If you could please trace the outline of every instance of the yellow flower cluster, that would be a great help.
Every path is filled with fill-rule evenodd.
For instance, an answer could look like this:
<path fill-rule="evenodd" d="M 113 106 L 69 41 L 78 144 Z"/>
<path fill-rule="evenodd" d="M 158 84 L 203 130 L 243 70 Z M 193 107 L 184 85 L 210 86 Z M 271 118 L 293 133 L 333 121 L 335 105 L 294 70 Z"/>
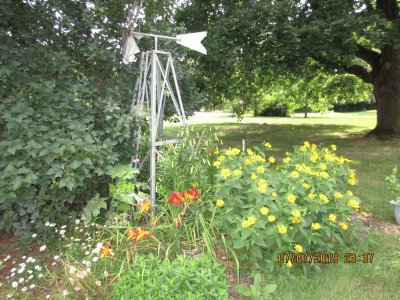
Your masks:
<path fill-rule="evenodd" d="M 291 158 L 289 157 L 287 157 L 283 159 L 283 161 L 286 165 L 287 164 L 290 162 Z"/>
<path fill-rule="evenodd" d="M 270 149 L 272 148 L 272 145 L 268 142 L 266 142 L 263 144 L 265 148 Z"/>
<path fill-rule="evenodd" d="M 231 175 L 231 171 L 230 170 L 225 168 L 226 169 L 222 169 L 220 175 L 221 173 L 221 176 L 225 178 L 225 179 Z"/>
<path fill-rule="evenodd" d="M 258 186 L 258 191 L 261 193 L 266 193 L 267 189 L 267 184 L 268 184 L 266 180 L 264 179 L 260 179 L 257 184 Z"/>
<path fill-rule="evenodd" d="M 270 156 L 268 160 L 270 163 L 275 163 L 276 159 L 274 157 Z"/>
<path fill-rule="evenodd" d="M 242 171 L 239 169 L 237 169 L 233 171 L 233 175 L 238 177 L 242 175 Z"/>
<path fill-rule="evenodd" d="M 216 205 L 219 207 L 223 207 L 225 203 L 223 199 L 219 199 L 216 201 Z"/>
<path fill-rule="evenodd" d="M 295 217 L 301 217 L 301 212 L 298 210 L 292 210 L 291 213 L 292 216 Z"/>
<path fill-rule="evenodd" d="M 334 195 L 335 198 L 338 199 L 342 198 L 344 196 L 339 192 L 335 192 Z"/>
<path fill-rule="evenodd" d="M 294 194 L 289 194 L 287 197 L 288 202 L 293 204 L 293 202 L 294 204 L 297 198 Z"/>
<path fill-rule="evenodd" d="M 265 216 L 268 215 L 269 211 L 270 210 L 266 207 L 261 207 L 260 209 L 260 213 Z"/>
<path fill-rule="evenodd" d="M 257 219 L 253 216 L 248 216 L 246 220 L 242 221 L 241 226 L 244 228 L 248 228 L 255 224 Z"/>
<path fill-rule="evenodd" d="M 328 197 L 324 194 L 320 194 L 319 196 L 320 200 L 321 200 L 325 203 L 329 203 L 330 201 Z"/>
<path fill-rule="evenodd" d="M 272 222 L 276 221 L 276 217 L 273 215 L 269 215 L 268 217 L 268 221 L 272 223 Z"/>
<path fill-rule="evenodd" d="M 290 175 L 291 177 L 295 179 L 299 177 L 301 175 L 296 171 L 292 171 Z"/>
<path fill-rule="evenodd" d="M 321 225 L 318 223 L 312 223 L 311 227 L 313 231 L 314 230 L 318 230 L 321 229 Z"/>
<path fill-rule="evenodd" d="M 258 166 L 257 168 L 257 172 L 260 173 L 260 174 L 265 172 L 265 168 L 262 166 Z"/>
<path fill-rule="evenodd" d="M 300 253 L 301 252 L 303 252 L 303 248 L 300 244 L 296 244 L 294 247 L 295 250 Z"/>
<path fill-rule="evenodd" d="M 351 185 L 356 185 L 357 181 L 355 172 L 354 170 L 350 170 L 348 174 L 349 178 L 348 179 L 348 183 Z"/>
<path fill-rule="evenodd" d="M 348 229 L 348 225 L 346 223 L 342 222 L 341 221 L 340 225 L 343 230 L 347 230 Z"/>
<path fill-rule="evenodd" d="M 331 222 L 335 222 L 337 217 L 335 217 L 337 216 L 333 214 L 329 214 L 328 218 Z"/>
<path fill-rule="evenodd" d="M 287 230 L 286 226 L 282 225 L 278 226 L 278 232 L 282 235 L 287 233 Z"/>
<path fill-rule="evenodd" d="M 360 207 L 360 203 L 356 200 L 353 199 L 349 201 L 348 200 L 347 205 L 355 209 L 356 210 L 358 210 Z"/>
<path fill-rule="evenodd" d="M 226 155 L 230 156 L 234 156 L 239 155 L 241 151 L 239 150 L 241 149 L 235 148 L 230 148 L 226 150 L 225 151 Z"/>

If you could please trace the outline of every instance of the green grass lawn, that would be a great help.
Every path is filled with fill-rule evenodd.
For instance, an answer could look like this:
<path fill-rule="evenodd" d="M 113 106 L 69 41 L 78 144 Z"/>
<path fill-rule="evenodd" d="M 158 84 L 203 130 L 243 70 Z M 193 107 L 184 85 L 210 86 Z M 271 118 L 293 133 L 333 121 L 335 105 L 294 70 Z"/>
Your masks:
<path fill-rule="evenodd" d="M 367 111 L 356 113 L 330 113 L 326 115 L 315 114 L 308 118 L 300 117 L 283 118 L 257 117 L 247 116 L 240 122 L 226 114 L 218 113 L 202 113 L 190 118 L 190 123 L 198 129 L 206 128 L 211 126 L 217 129 L 225 146 L 234 146 L 241 147 L 242 139 L 246 141 L 248 147 L 257 145 L 264 141 L 268 141 L 273 145 L 276 156 L 280 156 L 295 145 L 301 144 L 306 140 L 313 143 L 329 145 L 334 144 L 338 146 L 338 154 L 353 160 L 352 166 L 357 172 L 359 183 L 354 190 L 363 202 L 363 209 L 372 213 L 375 218 L 394 223 L 394 218 L 392 208 L 388 202 L 392 197 L 385 187 L 384 177 L 391 172 L 392 167 L 396 164 L 400 165 L 400 139 L 383 141 L 372 138 L 366 138 L 365 134 L 376 126 L 376 111 Z M 178 126 L 168 126 L 166 132 L 173 135 L 178 130 Z"/>
<path fill-rule="evenodd" d="M 299 272 L 291 278 L 280 274 L 270 279 L 276 282 L 278 287 L 273 299 L 286 300 L 322 300 L 351 300 L 400 299 L 399 294 L 400 290 L 398 282 L 398 274 L 400 274 L 400 236 L 383 234 L 378 230 L 362 227 L 358 227 L 351 232 L 346 245 L 340 249 L 340 263 L 323 265 L 321 271 L 313 270 L 305 274 Z M 373 263 L 344 263 L 344 253 L 374 253 Z"/>

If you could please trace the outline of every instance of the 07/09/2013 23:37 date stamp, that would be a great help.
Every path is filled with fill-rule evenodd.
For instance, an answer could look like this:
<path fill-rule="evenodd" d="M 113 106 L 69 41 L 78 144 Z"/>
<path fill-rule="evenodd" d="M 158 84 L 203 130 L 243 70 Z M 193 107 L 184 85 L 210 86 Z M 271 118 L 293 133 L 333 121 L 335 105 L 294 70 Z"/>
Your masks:
<path fill-rule="evenodd" d="M 374 252 L 362 253 L 350 253 L 352 252 L 342 254 L 336 253 L 329 253 L 317 252 L 315 253 L 278 253 L 278 263 L 288 263 L 289 261 L 292 263 L 304 263 L 317 264 L 340 263 L 340 262 L 347 263 L 373 263 L 373 259 L 375 254 Z"/>

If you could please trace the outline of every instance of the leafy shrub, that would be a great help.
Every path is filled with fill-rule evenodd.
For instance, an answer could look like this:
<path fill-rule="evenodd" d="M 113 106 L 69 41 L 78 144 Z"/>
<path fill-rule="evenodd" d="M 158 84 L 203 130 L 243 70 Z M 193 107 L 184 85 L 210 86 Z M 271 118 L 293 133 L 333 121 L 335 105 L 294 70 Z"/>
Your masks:
<path fill-rule="evenodd" d="M 113 294 L 113 299 L 217 299 L 229 299 L 228 292 L 228 287 L 224 267 L 220 265 L 209 257 L 205 256 L 194 258 L 179 256 L 174 261 L 165 260 L 161 260 L 157 257 L 151 255 L 147 257 L 139 256 L 136 261 L 133 267 L 125 272 L 123 276 L 115 283 Z"/>
<path fill-rule="evenodd" d="M 266 263 L 272 268 L 277 261 L 278 253 L 321 252 L 331 251 L 335 245 L 334 241 L 340 241 L 344 230 L 348 228 L 348 219 L 350 214 L 359 208 L 359 200 L 345 187 L 356 184 L 355 172 L 348 166 L 349 160 L 335 155 L 336 146 L 319 148 L 306 142 L 303 146 L 295 148 L 294 153 L 287 153 L 281 164 L 275 166 L 275 158 L 261 151 L 248 149 L 246 154 L 235 148 L 223 151 L 214 164 L 218 171 L 215 188 L 216 200 L 214 208 L 215 216 L 213 224 L 226 238 L 227 246 L 236 250 L 240 259 L 264 267 Z M 266 142 L 265 146 L 269 149 L 271 145 Z"/>
<path fill-rule="evenodd" d="M 103 184 L 108 187 L 109 176 L 105 176 L 105 170 L 121 159 L 126 159 L 127 142 L 131 139 L 131 128 L 135 125 L 131 117 L 118 106 L 107 103 L 100 98 L 89 110 L 84 100 L 75 100 L 74 92 L 85 87 L 78 83 L 69 95 L 63 90 L 57 92 L 51 89 L 37 91 L 30 90 L 31 93 L 37 92 L 44 102 L 53 97 L 55 103 L 37 105 L 34 100 L 30 101 L 23 94 L 13 99 L 8 99 L 0 104 L 0 122 L 5 128 L 1 133 L 0 150 L 2 154 L 0 161 L 0 228 L 13 229 L 18 233 L 28 233 L 33 225 L 39 230 L 46 220 L 56 221 L 61 224 L 70 212 L 78 212 Z M 69 97 L 70 101 L 60 100 L 64 97 Z"/>
<path fill-rule="evenodd" d="M 213 169 L 210 163 L 209 159 L 213 152 L 219 140 L 217 135 L 210 128 L 199 133 L 194 131 L 190 128 L 186 128 L 188 129 L 180 133 L 180 144 L 170 145 L 164 149 L 158 165 L 158 190 L 161 194 L 168 195 L 177 190 L 184 189 L 191 186 L 196 182 L 201 181 L 201 186 L 204 191 L 211 186 L 213 178 Z"/>
<path fill-rule="evenodd" d="M 258 113 L 258 116 L 262 116 L 279 117 L 288 117 L 290 114 L 290 108 L 288 104 L 283 102 L 274 102 L 267 104 L 267 106 L 262 109 L 260 113 Z"/>

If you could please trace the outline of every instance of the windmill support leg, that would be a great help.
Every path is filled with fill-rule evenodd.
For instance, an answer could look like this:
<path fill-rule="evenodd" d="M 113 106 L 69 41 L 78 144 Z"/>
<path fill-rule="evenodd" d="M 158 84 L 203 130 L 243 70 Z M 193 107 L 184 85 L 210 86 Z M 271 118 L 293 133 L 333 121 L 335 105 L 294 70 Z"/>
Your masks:
<path fill-rule="evenodd" d="M 159 82 L 157 85 L 157 78 L 158 80 L 157 72 L 158 70 L 156 61 L 157 55 L 153 50 L 152 55 L 152 62 L 151 83 L 150 120 L 151 149 L 150 158 L 150 190 L 151 204 L 154 212 L 154 207 L 156 199 L 156 150 L 157 128 L 157 119 L 156 121 L 157 113 L 157 86 L 159 86 Z"/>

